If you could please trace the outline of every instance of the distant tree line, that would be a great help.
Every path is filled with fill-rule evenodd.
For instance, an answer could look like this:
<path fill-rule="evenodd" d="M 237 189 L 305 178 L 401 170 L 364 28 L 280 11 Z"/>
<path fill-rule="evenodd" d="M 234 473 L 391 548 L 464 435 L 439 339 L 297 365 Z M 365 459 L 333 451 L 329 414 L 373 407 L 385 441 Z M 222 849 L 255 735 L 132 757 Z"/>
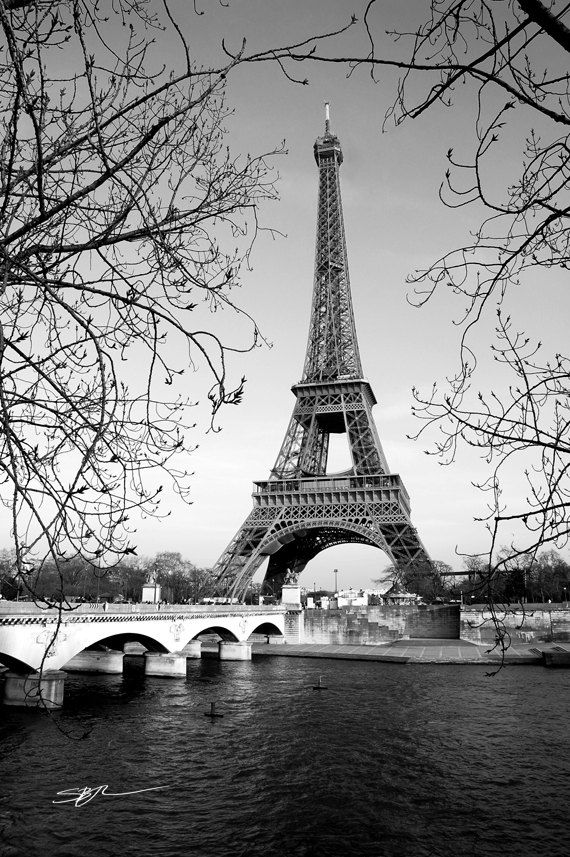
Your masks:
<path fill-rule="evenodd" d="M 160 551 L 153 557 L 126 557 L 110 569 L 101 568 L 79 557 L 45 564 L 29 578 L 29 585 L 18 576 L 13 550 L 2 549 L 0 553 L 0 595 L 7 600 L 30 599 L 60 603 L 82 601 L 141 601 L 143 585 L 152 578 L 160 587 L 161 599 L 173 603 L 196 603 L 214 592 L 214 578 L 211 569 L 196 566 L 177 552 Z M 490 584 L 485 561 L 477 556 L 466 558 L 462 572 L 458 576 L 445 561 L 434 560 L 430 566 L 419 565 L 399 568 L 389 565 L 374 584 L 390 581 L 397 591 L 419 594 L 427 603 L 442 600 L 462 600 L 466 603 L 486 603 L 490 600 L 506 604 L 517 602 L 539 603 L 568 601 L 570 597 L 570 564 L 555 550 L 544 551 L 536 557 L 529 553 L 507 558 L 505 549 L 505 560 L 500 574 L 495 575 Z M 263 583 L 252 583 L 245 598 L 246 603 L 258 603 Z M 315 593 L 316 597 L 334 594 L 321 588 Z M 275 591 L 273 600 L 279 600 L 280 592 Z"/>
<path fill-rule="evenodd" d="M 488 564 L 482 557 L 476 556 L 466 558 L 461 574 L 456 574 L 447 563 L 436 560 L 429 566 L 421 564 L 399 568 L 389 565 L 384 571 L 382 577 L 374 582 L 392 581 L 397 590 L 419 594 L 427 603 L 439 600 L 462 600 L 466 603 L 499 603 L 508 604 L 518 602 L 528 603 L 563 602 L 568 600 L 570 592 L 570 564 L 555 550 L 544 551 L 537 556 L 530 552 L 512 556 L 505 547 L 498 555 L 499 564 L 497 573 L 490 579 L 488 575 Z"/>
<path fill-rule="evenodd" d="M 568 601 L 570 590 L 570 564 L 555 550 L 544 551 L 537 556 L 530 552 L 511 556 L 505 548 L 498 556 L 503 562 L 495 576 L 489 582 L 487 562 L 478 557 L 469 558 L 466 562 L 468 577 L 461 585 L 461 589 L 467 597 L 463 600 L 477 602 L 493 601 L 507 604 L 515 602 L 540 603 Z"/>
<path fill-rule="evenodd" d="M 4 599 L 13 600 L 34 597 L 39 603 L 43 600 L 60 603 L 75 601 L 124 601 L 141 602 L 143 584 L 149 579 L 155 579 L 161 590 L 161 599 L 174 603 L 196 602 L 211 592 L 212 583 L 211 569 L 198 567 L 175 552 L 159 552 L 153 557 L 126 557 L 111 568 L 100 568 L 80 557 L 69 559 L 59 558 L 58 562 L 44 563 L 38 573 L 30 575 L 28 586 L 17 573 L 17 566 L 12 551 L 0 550 L 0 593 Z"/>

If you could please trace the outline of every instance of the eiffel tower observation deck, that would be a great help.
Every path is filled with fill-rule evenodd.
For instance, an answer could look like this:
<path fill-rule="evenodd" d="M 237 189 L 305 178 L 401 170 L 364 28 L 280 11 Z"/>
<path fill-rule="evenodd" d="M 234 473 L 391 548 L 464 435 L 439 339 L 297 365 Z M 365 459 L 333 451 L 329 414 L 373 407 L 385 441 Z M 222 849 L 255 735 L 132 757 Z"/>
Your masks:
<path fill-rule="evenodd" d="M 313 145 L 319 180 L 315 270 L 309 334 L 302 380 L 291 389 L 297 399 L 285 437 L 268 480 L 254 482 L 253 509 L 214 567 L 218 591 L 230 597 L 243 598 L 255 572 L 269 556 L 265 580 L 272 589 L 296 581 L 308 562 L 322 550 L 341 543 L 359 543 L 379 547 L 399 569 L 431 563 L 410 518 L 410 501 L 400 476 L 390 472 L 371 412 L 376 400 L 369 382 L 363 376 L 352 303 L 341 198 L 339 170 L 344 158 L 339 139 L 331 131 L 327 104 L 325 132 Z M 346 434 L 353 464 L 346 472 L 327 474 L 330 434 Z"/>

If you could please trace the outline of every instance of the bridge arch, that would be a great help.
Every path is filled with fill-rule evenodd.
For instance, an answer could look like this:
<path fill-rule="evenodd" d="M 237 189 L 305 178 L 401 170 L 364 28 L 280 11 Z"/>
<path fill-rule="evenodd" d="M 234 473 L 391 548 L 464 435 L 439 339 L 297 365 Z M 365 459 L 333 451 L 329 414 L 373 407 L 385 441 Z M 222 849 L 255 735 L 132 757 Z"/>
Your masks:
<path fill-rule="evenodd" d="M 282 637 L 283 635 L 282 631 L 278 627 L 278 626 L 271 622 L 263 622 L 252 630 L 251 634 L 260 634 L 268 636 L 277 636 Z"/>
<path fill-rule="evenodd" d="M 4 652 L 0 652 L 0 663 L 11 671 L 22 674 L 26 674 L 35 671 L 35 668 L 26 662 Z"/>
<path fill-rule="evenodd" d="M 18 645 L 18 639 L 14 640 L 15 651 L 35 648 L 34 657 L 30 659 L 27 671 L 38 671 L 42 648 L 48 653 L 44 665 L 45 669 L 61 669 L 77 655 L 86 650 L 93 650 L 100 646 L 122 652 L 125 642 L 139 642 L 150 652 L 165 653 L 172 651 L 177 647 L 172 645 L 170 629 L 165 622 L 150 627 L 145 622 L 146 628 L 128 627 L 128 619 L 117 627 L 101 621 L 85 622 L 63 622 L 59 627 L 57 623 L 26 626 L 30 629 L 29 638 Z M 42 645 L 36 648 L 33 643 Z M 97 615 L 96 619 L 103 618 Z"/>
<path fill-rule="evenodd" d="M 125 643 L 137 642 L 143 645 L 149 652 L 166 653 L 169 651 L 165 645 L 149 635 L 135 632 L 124 632 L 103 637 L 86 647 L 90 649 L 100 645 L 123 652 Z"/>
<path fill-rule="evenodd" d="M 230 629 L 222 625 L 213 625 L 203 629 L 196 633 L 189 639 L 198 639 L 200 636 L 208 634 L 217 634 L 222 640 L 235 642 L 239 641 L 239 637 Z"/>

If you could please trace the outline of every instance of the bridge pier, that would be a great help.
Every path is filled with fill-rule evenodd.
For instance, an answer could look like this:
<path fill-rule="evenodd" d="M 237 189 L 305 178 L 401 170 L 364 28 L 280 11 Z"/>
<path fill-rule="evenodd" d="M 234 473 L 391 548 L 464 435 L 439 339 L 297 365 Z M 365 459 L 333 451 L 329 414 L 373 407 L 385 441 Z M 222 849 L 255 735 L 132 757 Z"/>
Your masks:
<path fill-rule="evenodd" d="M 144 645 L 138 642 L 126 642 L 123 647 L 123 652 L 125 655 L 136 656 L 140 656 L 144 655 L 147 649 Z"/>
<path fill-rule="evenodd" d="M 57 670 L 38 673 L 21 674 L 10 671 L 4 672 L 4 688 L 3 701 L 4 705 L 53 709 L 60 708 L 63 703 L 65 672 Z"/>
<path fill-rule="evenodd" d="M 252 644 L 246 641 L 242 642 L 234 641 L 220 641 L 218 644 L 218 656 L 220 660 L 252 660 Z"/>
<path fill-rule="evenodd" d="M 302 642 L 304 630 L 304 613 L 300 607 L 297 609 L 288 605 L 287 611 L 285 615 L 285 624 L 284 641 L 293 644 L 297 644 Z"/>
<path fill-rule="evenodd" d="M 145 675 L 151 676 L 172 677 L 186 677 L 186 655 L 180 652 L 168 653 L 145 652 Z"/>
<path fill-rule="evenodd" d="M 197 659 L 201 658 L 201 652 L 202 644 L 200 640 L 190 640 L 184 647 L 182 650 L 182 654 L 184 654 L 187 659 Z"/>
<path fill-rule="evenodd" d="M 63 670 L 71 672 L 115 674 L 122 674 L 123 670 L 123 652 L 90 650 L 84 650 L 76 655 L 62 667 Z"/>

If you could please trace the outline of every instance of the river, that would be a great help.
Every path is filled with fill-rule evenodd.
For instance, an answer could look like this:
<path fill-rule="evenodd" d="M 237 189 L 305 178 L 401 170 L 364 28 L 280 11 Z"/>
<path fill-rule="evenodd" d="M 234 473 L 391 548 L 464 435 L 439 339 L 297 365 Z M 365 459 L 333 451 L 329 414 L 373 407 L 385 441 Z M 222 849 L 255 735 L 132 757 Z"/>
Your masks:
<path fill-rule="evenodd" d="M 568 696 L 570 671 L 527 666 L 508 667 L 489 678 L 483 666 L 411 665 L 258 656 L 251 662 L 222 662 L 206 657 L 188 663 L 187 679 L 145 678 L 136 659 L 130 659 L 124 676 L 68 676 L 64 709 L 53 717 L 20 709 L 0 707 L 0 854 L 5 857 L 315 857 L 488 857 L 557 857 L 569 852 Z M 204 717 L 213 701 L 221 718 Z M 327 690 L 312 690 L 320 675 Z"/>

